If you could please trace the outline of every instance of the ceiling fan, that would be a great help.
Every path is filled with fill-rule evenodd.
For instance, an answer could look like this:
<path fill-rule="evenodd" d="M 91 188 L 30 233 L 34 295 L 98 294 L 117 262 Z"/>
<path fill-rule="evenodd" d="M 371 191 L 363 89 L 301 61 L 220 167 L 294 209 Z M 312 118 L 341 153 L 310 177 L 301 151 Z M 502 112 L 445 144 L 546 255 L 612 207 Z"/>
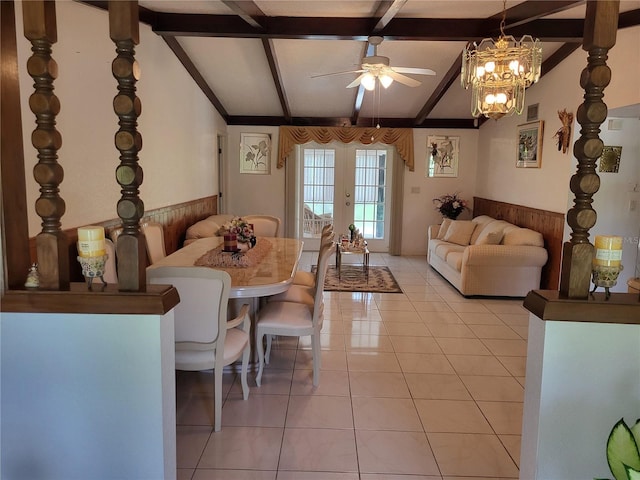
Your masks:
<path fill-rule="evenodd" d="M 392 84 L 394 80 L 398 82 L 411 87 L 418 87 L 422 82 L 402 74 L 433 75 L 437 74 L 431 69 L 407 67 L 390 67 L 388 57 L 377 55 L 377 47 L 383 42 L 383 37 L 379 36 L 371 36 L 368 40 L 369 44 L 373 46 L 373 55 L 362 58 L 361 69 L 331 73 L 313 76 L 313 78 L 351 73 L 360 73 L 360 75 L 352 82 L 345 87 L 352 88 L 362 84 L 364 88 L 371 91 L 375 89 L 376 79 L 380 82 L 384 88 L 388 88 Z"/>

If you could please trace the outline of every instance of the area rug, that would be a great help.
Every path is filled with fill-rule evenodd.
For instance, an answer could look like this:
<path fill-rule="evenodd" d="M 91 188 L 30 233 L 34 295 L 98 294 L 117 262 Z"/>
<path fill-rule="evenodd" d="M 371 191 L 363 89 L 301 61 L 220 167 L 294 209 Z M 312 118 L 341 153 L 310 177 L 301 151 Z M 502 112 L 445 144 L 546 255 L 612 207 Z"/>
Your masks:
<path fill-rule="evenodd" d="M 333 266 L 329 266 L 325 280 L 324 291 L 339 291 L 362 292 L 387 293 L 402 293 L 402 291 L 388 267 L 380 266 L 369 266 L 368 278 L 364 271 L 362 266 L 348 265 L 342 265 L 341 270 L 341 275 L 339 280 L 337 269 Z M 311 268 L 314 272 L 316 267 Z"/>

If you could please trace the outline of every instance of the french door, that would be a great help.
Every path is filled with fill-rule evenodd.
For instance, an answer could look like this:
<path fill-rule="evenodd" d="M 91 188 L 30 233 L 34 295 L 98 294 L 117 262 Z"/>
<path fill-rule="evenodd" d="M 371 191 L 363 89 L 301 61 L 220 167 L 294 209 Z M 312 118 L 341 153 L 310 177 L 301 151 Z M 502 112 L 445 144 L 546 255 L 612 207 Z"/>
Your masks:
<path fill-rule="evenodd" d="M 306 250 L 316 250 L 319 246 L 320 233 L 324 225 L 333 222 L 336 234 L 349 233 L 348 226 L 353 223 L 360 231 L 368 243 L 370 251 L 385 252 L 389 250 L 389 238 L 391 187 L 391 148 L 383 145 L 346 145 L 337 143 L 328 145 L 310 144 L 302 146 L 298 157 L 299 167 L 299 180 L 298 199 L 300 215 L 299 235 L 304 241 Z"/>

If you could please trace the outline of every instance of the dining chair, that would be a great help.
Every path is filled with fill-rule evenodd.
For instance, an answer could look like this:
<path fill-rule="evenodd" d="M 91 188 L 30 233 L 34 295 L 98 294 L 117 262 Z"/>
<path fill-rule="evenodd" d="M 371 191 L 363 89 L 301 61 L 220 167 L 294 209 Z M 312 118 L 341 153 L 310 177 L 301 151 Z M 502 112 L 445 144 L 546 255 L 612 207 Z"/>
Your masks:
<path fill-rule="evenodd" d="M 316 281 L 313 291 L 313 304 L 284 301 L 275 301 L 269 302 L 260 310 L 255 328 L 256 334 L 256 345 L 258 354 L 259 366 L 258 373 L 256 377 L 256 384 L 260 387 L 266 357 L 263 344 L 263 337 L 267 336 L 267 354 L 270 354 L 271 340 L 272 335 L 289 336 L 311 336 L 313 363 L 313 385 L 318 387 L 321 362 L 320 336 L 323 320 L 324 303 L 323 298 L 324 281 L 329 260 L 333 249 L 325 248 L 319 259 Z"/>
<path fill-rule="evenodd" d="M 304 271 L 297 271 L 292 282 L 293 285 L 301 285 L 311 287 L 315 286 L 315 279 L 316 275 L 312 272 Z M 322 248 L 322 245 L 327 241 L 327 237 L 333 234 L 333 224 L 329 223 L 323 227 L 321 233 L 320 248 Z M 334 237 L 332 236 L 329 241 L 333 246 L 333 241 Z M 318 259 L 320 255 L 320 251 L 318 257 Z M 316 266 L 318 263 L 316 261 Z"/>
<path fill-rule="evenodd" d="M 147 254 L 150 266 L 166 256 L 163 228 L 161 224 L 156 222 L 146 222 L 141 225 L 141 230 L 144 234 L 145 238 Z"/>
<path fill-rule="evenodd" d="M 305 303 L 311 306 L 314 302 L 315 294 L 315 287 L 319 273 L 319 267 L 322 256 L 334 254 L 334 232 L 330 232 L 322 242 L 318 254 L 318 260 L 315 272 L 304 272 L 313 275 L 312 286 L 301 284 L 291 284 L 287 290 L 279 294 L 273 295 L 267 298 L 267 302 L 282 301 L 286 301 L 300 303 Z"/>
<path fill-rule="evenodd" d="M 222 383 L 223 367 L 232 364 L 242 357 L 241 372 L 241 381 L 244 400 L 248 399 L 249 389 L 247 381 L 247 372 L 250 353 L 250 327 L 249 306 L 245 304 L 240 309 L 238 316 L 231 320 L 226 320 L 231 283 L 231 277 L 227 272 L 206 267 L 178 267 L 166 266 L 148 270 L 147 274 L 148 282 L 154 284 L 172 284 L 178 291 L 181 301 L 175 308 L 174 318 L 175 330 L 175 370 L 197 371 L 213 369 L 214 377 L 214 431 L 221 431 Z"/>
<path fill-rule="evenodd" d="M 280 218 L 268 215 L 247 215 L 242 217 L 244 220 L 253 225 L 254 233 L 256 237 L 277 237 L 281 222 Z"/>

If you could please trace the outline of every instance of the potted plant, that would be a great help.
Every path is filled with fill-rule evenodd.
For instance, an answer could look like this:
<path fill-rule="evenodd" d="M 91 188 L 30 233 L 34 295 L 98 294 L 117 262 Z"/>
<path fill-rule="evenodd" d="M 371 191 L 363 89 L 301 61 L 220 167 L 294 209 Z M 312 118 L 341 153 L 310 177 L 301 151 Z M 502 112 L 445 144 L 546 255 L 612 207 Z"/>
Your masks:
<path fill-rule="evenodd" d="M 614 426 L 609 436 L 606 449 L 609 468 L 614 476 L 615 480 L 640 480 L 640 420 L 637 420 L 635 424 L 630 428 L 624 421 L 624 419 L 620 419 Z"/>

